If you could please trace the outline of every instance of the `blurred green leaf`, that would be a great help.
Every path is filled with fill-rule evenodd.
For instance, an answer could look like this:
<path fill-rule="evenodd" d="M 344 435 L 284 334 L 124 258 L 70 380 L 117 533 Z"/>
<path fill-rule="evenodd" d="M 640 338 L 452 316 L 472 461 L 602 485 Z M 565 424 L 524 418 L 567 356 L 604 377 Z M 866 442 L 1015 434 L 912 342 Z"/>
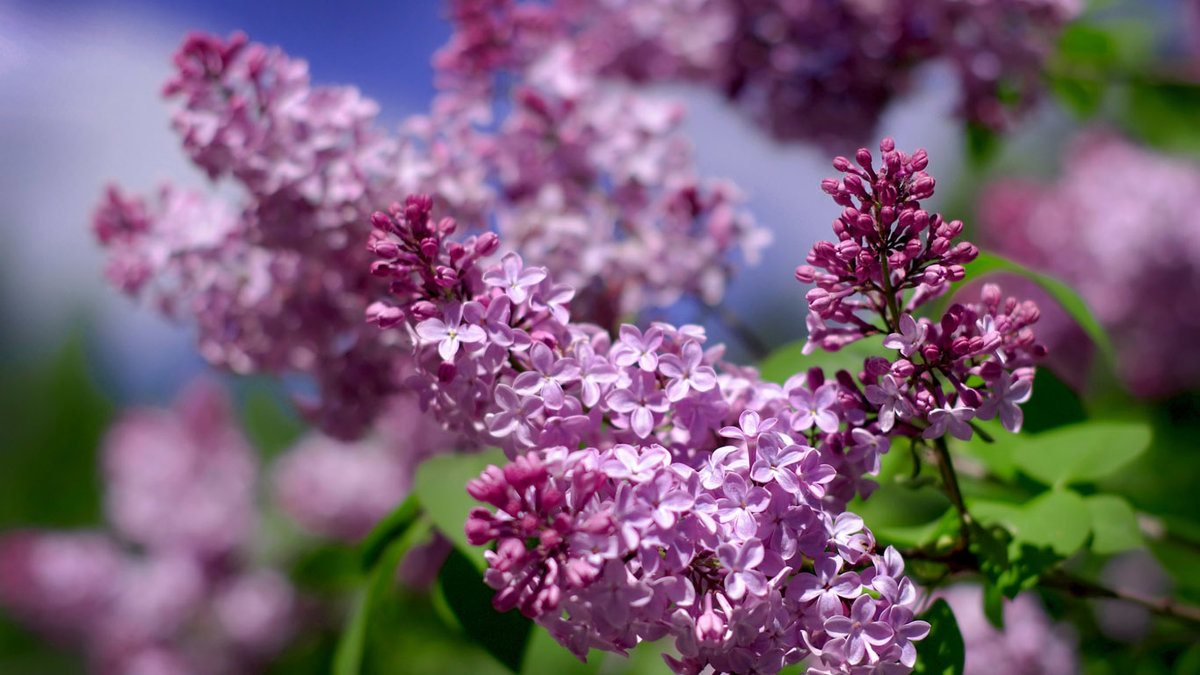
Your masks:
<path fill-rule="evenodd" d="M 391 543 L 398 537 L 402 537 L 415 522 L 421 511 L 415 494 L 410 496 L 396 508 L 365 536 L 360 545 L 360 557 L 363 568 L 368 570 L 373 569 L 375 565 Z"/>
<path fill-rule="evenodd" d="M 296 443 L 303 434 L 306 426 L 296 413 L 295 409 L 281 401 L 279 395 L 265 382 L 248 384 L 248 390 L 239 408 L 241 426 L 252 443 L 266 459 L 273 458 Z"/>
<path fill-rule="evenodd" d="M 1041 495 L 1025 505 L 1015 517 L 1014 534 L 1017 542 L 1039 548 L 1049 548 L 1062 557 L 1070 556 L 1086 542 L 1091 530 L 1091 512 L 1082 497 L 1070 490 L 1052 490 Z"/>
<path fill-rule="evenodd" d="M 495 610 L 491 602 L 496 592 L 486 585 L 474 562 L 456 548 L 448 556 L 438 575 L 437 590 L 453 613 L 459 625 L 469 637 L 482 646 L 500 662 L 515 673 L 519 672 L 534 623 L 515 610 L 502 613 Z"/>
<path fill-rule="evenodd" d="M 1107 494 L 1089 496 L 1086 501 L 1091 516 L 1093 539 L 1090 549 L 1099 555 L 1106 555 L 1144 546 L 1144 542 L 1138 526 L 1136 515 L 1130 504 L 1123 497 Z"/>
<path fill-rule="evenodd" d="M 847 345 L 834 353 L 818 349 L 807 355 L 801 353 L 806 341 L 798 341 L 784 345 L 766 357 L 759 365 L 760 374 L 765 380 L 781 384 L 794 374 L 805 372 L 814 367 L 821 367 L 829 377 L 839 370 L 845 369 L 856 376 L 862 369 L 864 360 L 871 356 L 885 356 L 895 350 L 887 350 L 882 347 L 882 336 L 872 336 Z"/>
<path fill-rule="evenodd" d="M 520 672 L 526 675 L 539 675 L 543 673 L 554 673 L 558 675 L 593 675 L 600 672 L 607 655 L 594 649 L 590 651 L 587 663 L 579 661 L 572 653 L 557 642 L 543 626 L 533 625 Z"/>
<path fill-rule="evenodd" d="M 1081 482 L 1092 482 L 1110 475 L 1139 456 L 1149 447 L 1152 437 L 1150 428 L 1144 424 L 1123 422 L 1089 422 L 1060 428 L 1023 439 L 1015 451 L 1013 459 L 1022 472 L 1048 485 L 1062 485 Z"/>
<path fill-rule="evenodd" d="M 1175 662 L 1172 671 L 1173 675 L 1197 675 L 1200 671 L 1200 644 L 1195 644 L 1185 651 Z"/>
<path fill-rule="evenodd" d="M 1168 151 L 1177 151 L 1200 154 L 1200 126 L 1196 120 L 1196 111 L 1200 109 L 1200 83 L 1138 81 L 1127 85 L 1122 117 L 1125 128 L 1142 141 Z"/>
<path fill-rule="evenodd" d="M 949 605 L 944 599 L 937 599 L 919 618 L 930 623 L 930 633 L 921 643 L 917 651 L 918 657 L 913 673 L 932 675 L 962 675 L 965 664 L 965 645 L 954 614 Z"/>
<path fill-rule="evenodd" d="M 972 164 L 978 167 L 984 166 L 997 156 L 1002 146 L 999 134 L 991 128 L 976 122 L 970 121 L 965 126 L 966 143 L 968 150 L 968 154 Z"/>
<path fill-rule="evenodd" d="M 1106 73 L 1118 59 L 1116 40 L 1109 32 L 1095 25 L 1084 23 L 1075 23 L 1064 28 L 1060 35 L 1056 52 L 1049 64 L 1050 75 L 1049 80 L 1050 87 L 1070 110 L 1081 117 L 1088 117 L 1095 113 L 1103 100 L 1107 86 Z"/>
<path fill-rule="evenodd" d="M 481 573 L 488 567 L 481 547 L 472 546 L 467 542 L 464 527 L 470 510 L 481 505 L 466 492 L 465 485 L 468 480 L 475 478 L 489 465 L 502 466 L 507 462 L 503 452 L 496 448 L 476 454 L 449 454 L 432 457 L 419 465 L 414 481 L 414 492 L 421 507 L 439 530 L 454 543 L 457 549 L 467 556 Z"/>
<path fill-rule="evenodd" d="M 1082 402 L 1077 394 L 1048 368 L 1040 367 L 1036 370 L 1031 399 L 1022 406 L 1024 419 L 1021 431 L 1034 434 L 1061 426 L 1084 421 L 1087 415 Z M 1012 437 L 1008 432 L 1000 432 L 1005 436 Z"/>
<path fill-rule="evenodd" d="M 867 500 L 855 499 L 848 508 L 868 522 L 875 537 L 882 545 L 909 546 L 920 546 L 932 540 L 948 516 L 952 524 L 952 531 L 957 531 L 957 516 L 944 494 L 938 489 L 931 487 L 914 488 L 891 481 L 883 482 Z"/>
<path fill-rule="evenodd" d="M 419 520 L 406 529 L 403 535 L 391 540 L 368 576 L 366 586 L 358 595 L 347 625 L 338 642 L 334 655 L 332 672 L 336 675 L 359 675 L 362 669 L 369 618 L 376 603 L 382 602 L 392 589 L 396 569 L 404 555 L 412 546 L 422 540 L 430 532 L 430 524 L 424 520 Z"/>
<path fill-rule="evenodd" d="M 999 586 L 995 583 L 989 581 L 984 584 L 983 600 L 982 598 L 984 616 L 992 626 L 998 630 L 1005 630 L 1003 613 L 1004 601 L 1004 595 Z"/>
<path fill-rule="evenodd" d="M 93 525 L 99 521 L 102 503 L 98 473 L 98 458 L 104 433 L 112 418 L 114 407 L 91 379 L 83 337 L 74 333 L 49 362 L 34 365 L 22 364 L 4 370 L 0 377 L 0 409 L 5 410 L 5 423 L 0 425 L 0 472 L 4 486 L 0 491 L 0 529 L 18 526 L 75 527 Z"/>

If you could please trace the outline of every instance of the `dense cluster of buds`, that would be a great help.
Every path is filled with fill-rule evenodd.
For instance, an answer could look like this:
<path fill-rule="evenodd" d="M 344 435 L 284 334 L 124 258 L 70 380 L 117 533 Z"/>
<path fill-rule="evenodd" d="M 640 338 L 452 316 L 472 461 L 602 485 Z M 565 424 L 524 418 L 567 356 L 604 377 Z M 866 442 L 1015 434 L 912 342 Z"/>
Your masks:
<path fill-rule="evenodd" d="M 233 182 L 245 196 L 236 209 L 203 195 L 166 187 L 155 202 L 129 197 L 113 187 L 95 214 L 94 229 L 111 256 L 108 276 L 128 294 L 153 297 L 169 314 L 197 322 L 201 353 L 212 363 L 238 372 L 303 373 L 313 379 L 320 399 L 307 404 L 310 416 L 323 430 L 340 438 L 354 438 L 368 428 L 398 391 L 408 365 L 392 344 L 397 334 L 382 334 L 361 323 L 362 311 L 373 299 L 369 252 L 363 249 L 371 209 L 419 191 L 437 195 L 439 209 L 476 231 L 494 228 L 520 247 L 528 259 L 549 265 L 580 291 L 572 308 L 607 327 L 649 305 L 668 304 L 689 293 L 715 304 L 721 296 L 738 248 L 751 260 L 766 238 L 740 207 L 741 195 L 731 184 L 698 178 L 679 130 L 681 111 L 674 105 L 601 84 L 595 77 L 568 69 L 552 51 L 530 65 L 508 104 L 469 88 L 442 94 L 428 116 L 408 119 L 397 134 L 384 133 L 376 124 L 377 105 L 352 88 L 312 87 L 305 63 L 236 35 L 228 40 L 193 34 L 181 46 L 166 94 L 182 103 L 171 118 L 189 157 L 215 181 Z M 489 126 L 493 107 L 512 109 L 504 123 Z"/>
<path fill-rule="evenodd" d="M 1137 394 L 1163 395 L 1200 383 L 1200 357 L 1190 337 L 1200 328 L 1200 220 L 1191 197 L 1200 192 L 1200 168 L 1195 163 L 1155 154 L 1107 132 L 1091 131 L 1074 140 L 1063 156 L 1064 176 L 1054 185 L 1019 179 L 1005 179 L 991 185 L 984 194 L 980 209 L 982 237 L 998 252 L 1071 281 L 1094 310 L 1119 349 L 1121 374 Z"/>
<path fill-rule="evenodd" d="M 95 672 L 232 673 L 252 671 L 281 648 L 295 626 L 296 597 L 286 578 L 276 570 L 249 563 L 257 516 L 255 497 L 256 467 L 252 450 L 234 426 L 222 392 L 203 382 L 184 392 L 175 411 L 137 410 L 127 413 L 109 433 L 103 452 L 107 513 L 112 532 L 17 532 L 0 539 L 0 602 L 19 619 L 50 636 L 85 647 Z"/>
<path fill-rule="evenodd" d="M 870 335 L 883 334 L 883 347 L 899 352 L 894 362 L 881 357 L 867 360 L 862 375 L 866 398 L 879 413 L 880 429 L 933 439 L 948 433 L 964 440 L 972 436 L 971 419 L 999 417 L 1007 430 L 1017 432 L 1023 420 L 1019 405 L 1031 396 L 1034 359 L 1043 355 L 1046 349 L 1035 343 L 1031 326 L 1040 316 L 1035 304 L 1002 297 L 998 286 L 985 285 L 980 303 L 952 304 L 937 322 L 914 316 L 914 309 L 946 294 L 952 282 L 965 278 L 964 265 L 978 256 L 978 249 L 967 242 L 952 242 L 963 231 L 963 224 L 923 210 L 919 201 L 933 195 L 935 180 L 923 171 L 929 162 L 923 150 L 910 155 L 896 150 L 891 138 L 880 143 L 881 165 L 875 168 L 870 151 L 859 149 L 855 163 L 844 157 L 835 158 L 834 167 L 845 175 L 841 180 L 826 179 L 821 187 L 844 209 L 832 225 L 838 241 L 817 243 L 795 275 L 799 281 L 818 285 L 806 294 L 810 304 L 808 352 L 818 347 L 832 351 Z"/>
<path fill-rule="evenodd" d="M 736 102 L 766 129 L 779 138 L 816 140 L 827 145 L 861 140 L 870 134 L 886 106 L 905 90 L 916 66 L 942 58 L 952 64 L 961 86 L 961 112 L 965 118 L 992 128 L 1004 128 L 1037 99 L 1041 89 L 1039 68 L 1051 51 L 1059 29 L 1082 9 L 1079 0 L 928 0 L 781 2 L 774 0 L 566 0 L 549 4 L 512 0 L 456 0 L 450 3 L 456 34 L 436 59 L 451 85 L 482 88 L 498 69 L 519 70 L 555 41 L 569 44 L 575 61 L 587 70 L 635 81 L 687 80 L 709 84 Z"/>

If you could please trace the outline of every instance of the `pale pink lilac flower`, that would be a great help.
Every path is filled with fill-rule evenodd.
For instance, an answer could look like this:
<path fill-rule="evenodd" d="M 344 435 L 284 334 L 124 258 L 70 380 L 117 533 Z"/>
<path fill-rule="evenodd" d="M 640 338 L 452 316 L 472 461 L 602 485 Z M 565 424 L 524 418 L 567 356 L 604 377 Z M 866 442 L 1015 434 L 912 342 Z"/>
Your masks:
<path fill-rule="evenodd" d="M 1068 281 L 1078 289 L 1108 333 L 1116 349 L 1118 373 L 1135 393 L 1145 396 L 1166 395 L 1200 383 L 1200 353 L 1192 337 L 1200 328 L 1200 223 L 1191 196 L 1200 192 L 1200 166 L 1186 159 L 1158 154 L 1106 130 L 1092 129 L 1079 134 L 1063 152 L 1059 179 L 1051 182 L 1007 179 L 994 182 L 984 193 L 980 209 L 982 238 L 997 252 Z M 1063 351 L 1077 351 L 1074 342 L 1062 344 Z M 1087 368 L 1067 362 L 1064 367 Z M 1086 371 L 1068 379 L 1080 380 Z"/>
<path fill-rule="evenodd" d="M 983 589 L 976 585 L 960 584 L 938 591 L 937 596 L 945 599 L 953 610 L 966 648 L 965 675 L 1041 675 L 1047 673 L 1073 673 L 1079 669 L 1078 638 L 1071 627 L 1051 620 L 1034 594 L 1024 593 L 1011 600 L 1003 600 L 1004 631 L 995 629 L 983 615 Z"/>

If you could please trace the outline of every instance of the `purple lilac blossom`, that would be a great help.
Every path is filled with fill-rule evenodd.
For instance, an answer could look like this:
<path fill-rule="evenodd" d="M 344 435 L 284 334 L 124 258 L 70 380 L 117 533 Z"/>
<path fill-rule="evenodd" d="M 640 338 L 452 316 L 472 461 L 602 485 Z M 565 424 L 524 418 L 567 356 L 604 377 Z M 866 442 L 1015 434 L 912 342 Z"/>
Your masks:
<path fill-rule="evenodd" d="M 566 44 L 573 63 L 588 71 L 636 82 L 689 80 L 709 85 L 731 99 L 768 132 L 779 138 L 813 140 L 826 145 L 863 141 L 888 104 L 909 89 L 914 69 L 932 60 L 949 60 L 960 82 L 962 117 L 994 129 L 1004 129 L 1032 106 L 1042 92 L 1040 66 L 1052 52 L 1060 28 L 1083 9 L 1080 0 L 924 0 L 785 2 L 772 0 L 565 0 L 547 5 L 515 0 L 454 0 L 448 4 L 456 33 L 435 59 L 442 73 L 454 86 L 487 89 L 498 70 L 520 71 L 552 44 Z"/>
<path fill-rule="evenodd" d="M 1109 333 L 1119 354 L 1119 372 L 1135 393 L 1148 396 L 1169 394 L 1200 383 L 1200 351 L 1192 337 L 1200 328 L 1200 220 L 1192 197 L 1200 192 L 1200 166 L 1187 160 L 1153 153 L 1107 131 L 1091 130 L 1075 139 L 1063 156 L 1063 175 L 1050 184 L 1016 179 L 999 180 L 986 191 L 980 208 L 982 236 L 997 252 L 1066 279 L 1078 289 Z"/>
<path fill-rule="evenodd" d="M 679 131 L 680 109 L 630 90 L 616 90 L 559 62 L 549 46 L 518 79 L 508 104 L 496 93 L 465 86 L 442 91 L 428 115 L 407 120 L 394 135 L 377 126 L 378 105 L 352 88 L 311 86 L 306 63 L 235 34 L 227 40 L 195 33 L 187 38 L 175 57 L 176 72 L 163 91 L 178 104 L 171 119 L 189 157 L 215 181 L 241 190 L 241 200 L 228 206 L 209 196 L 165 187 L 156 200 L 144 200 L 111 188 L 94 216 L 94 231 L 110 253 L 108 277 L 129 295 L 151 298 L 168 315 L 197 323 L 200 353 L 211 362 L 235 372 L 303 373 L 316 383 L 317 399 L 301 401 L 303 409 L 326 433 L 348 440 L 362 434 L 403 387 L 407 350 L 391 348 L 404 334 L 375 332 L 360 319 L 374 297 L 372 251 L 363 249 L 371 210 L 416 191 L 437 195 L 439 209 L 479 232 L 492 226 L 521 247 L 526 259 L 548 265 L 579 292 L 540 293 L 549 308 L 572 307 L 607 325 L 650 304 L 667 304 L 689 293 L 717 302 L 733 269 L 731 255 L 738 246 L 752 259 L 764 236 L 740 207 L 741 197 L 733 185 L 699 178 Z M 523 298 L 542 272 L 513 269 L 510 260 L 498 270 L 514 303 Z M 440 340 L 447 355 L 472 334 Z M 512 110 L 508 119 L 489 125 L 493 108 Z"/>
<path fill-rule="evenodd" d="M 185 390 L 173 411 L 138 409 L 126 413 L 109 433 L 103 449 L 109 531 L 28 531 L 5 534 L 0 540 L 0 603 L 30 627 L 86 652 L 91 670 L 100 673 L 155 672 L 204 673 L 245 673 L 258 671 L 283 645 L 295 628 L 296 593 L 278 570 L 250 563 L 257 509 L 254 498 L 256 467 L 250 447 L 235 426 L 223 391 L 203 381 Z"/>
<path fill-rule="evenodd" d="M 1054 675 L 1078 672 L 1077 637 L 1070 625 L 1052 622 L 1035 594 L 1023 593 L 1012 600 L 1004 599 L 1003 613 L 1005 629 L 1001 631 L 994 628 L 984 616 L 982 588 L 976 585 L 961 584 L 937 591 L 936 597 L 944 598 L 952 608 L 966 648 L 965 675 Z"/>
<path fill-rule="evenodd" d="M 947 293 L 952 282 L 964 279 L 966 265 L 978 255 L 978 249 L 968 242 L 953 243 L 963 230 L 962 221 L 948 221 L 921 208 L 920 201 L 933 195 L 935 182 L 925 171 L 929 159 L 922 149 L 911 155 L 896 150 L 892 139 L 883 139 L 879 166 L 866 148 L 857 151 L 854 162 L 841 156 L 832 163 L 844 178 L 823 180 L 822 187 L 843 210 L 833 225 L 837 242 L 819 241 L 796 272 L 797 281 L 817 284 L 806 296 L 810 304 L 808 351 L 819 347 L 833 352 L 856 340 L 882 333 L 884 349 L 895 350 L 894 360 L 878 357 L 866 361 L 858 376 L 865 388 L 861 392 L 848 371 L 840 382 L 840 395 L 857 397 L 865 408 L 877 413 L 881 432 L 933 440 L 948 434 L 964 441 L 972 437 L 971 419 L 999 417 L 1006 430 L 1018 432 L 1023 418 L 1019 405 L 1031 396 L 1034 361 L 1046 353 L 1030 328 L 1041 316 L 1034 302 L 1003 298 L 996 284 L 984 285 L 979 303 L 953 303 L 937 321 L 913 316 L 916 308 Z M 813 409 L 802 391 L 793 401 L 804 409 Z M 806 413 L 796 420 L 798 430 L 812 424 Z M 884 318 L 883 326 L 870 320 L 872 316 Z"/>
<path fill-rule="evenodd" d="M 913 618 L 915 594 L 894 592 L 875 598 L 862 585 L 843 605 L 795 598 L 787 584 L 806 562 L 817 564 L 831 584 L 840 572 L 868 573 L 876 589 L 910 589 L 897 554 L 879 552 L 862 519 L 844 511 L 847 500 L 870 489 L 869 472 L 878 470 L 877 454 L 844 451 L 868 444 L 859 431 L 869 423 L 861 396 L 849 395 L 841 381 L 825 382 L 815 375 L 784 390 L 718 360 L 721 349 L 705 349 L 703 330 L 657 323 L 643 330 L 622 325 L 616 341 L 602 329 L 540 307 L 539 298 L 556 287 L 549 272 L 520 303 L 510 300 L 508 276 L 486 263 L 478 248 L 495 244 L 474 237 L 452 242 L 453 223 L 432 219 L 433 199 L 414 195 L 402 206 L 373 216 L 372 244 L 390 275 L 391 298 L 372 307 L 368 315 L 389 330 L 411 330 L 451 306 L 508 302 L 509 339 L 465 344 L 446 361 L 435 342 L 415 343 L 413 361 L 424 368 L 409 381 L 442 423 L 479 443 L 501 446 L 512 460 L 503 467 L 489 467 L 467 490 L 490 508 L 473 509 L 465 529 L 472 544 L 494 544 L 485 581 L 498 591 L 493 602 L 500 611 L 518 608 L 582 658 L 593 646 L 622 653 L 642 641 L 671 636 L 679 653 L 667 660 L 677 672 L 695 672 L 707 666 L 726 671 L 775 670 L 809 657 L 829 672 L 847 672 L 852 666 L 911 667 L 912 641 L 923 636 L 928 627 Z M 692 373 L 712 371 L 713 386 L 689 387 L 672 400 L 666 395 L 686 362 Z M 839 634 L 829 619 L 848 615 L 851 601 L 872 626 L 868 633 Z M 816 425 L 805 434 L 791 430 L 798 391 L 808 392 Z M 586 383 L 583 366 L 606 377 Z"/>

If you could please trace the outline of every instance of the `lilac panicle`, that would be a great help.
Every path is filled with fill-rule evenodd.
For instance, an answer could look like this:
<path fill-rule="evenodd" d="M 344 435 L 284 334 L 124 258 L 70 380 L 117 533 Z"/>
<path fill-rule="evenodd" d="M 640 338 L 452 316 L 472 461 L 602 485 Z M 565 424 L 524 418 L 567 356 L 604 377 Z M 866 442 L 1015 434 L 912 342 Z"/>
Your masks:
<path fill-rule="evenodd" d="M 731 184 L 701 178 L 679 133 L 680 109 L 631 90 L 616 90 L 561 60 L 561 50 L 520 59 L 527 65 L 507 103 L 495 93 L 466 85 L 442 92 L 427 115 L 409 118 L 395 134 L 377 125 L 378 105 L 351 87 L 313 86 L 305 62 L 236 34 L 226 39 L 195 33 L 184 40 L 163 93 L 176 104 L 171 120 L 190 159 L 213 179 L 241 193 L 234 203 L 170 187 L 147 200 L 111 188 L 93 216 L 93 230 L 110 255 L 108 278 L 125 292 L 154 301 L 166 314 L 197 324 L 200 353 L 211 363 L 238 373 L 299 373 L 314 381 L 317 398 L 299 401 L 311 420 L 332 436 L 350 440 L 364 433 L 404 388 L 407 350 L 393 348 L 403 334 L 379 332 L 361 322 L 363 311 L 377 298 L 370 265 L 376 251 L 363 249 L 372 210 L 418 192 L 436 195 L 438 209 L 477 234 L 493 227 L 521 249 L 525 259 L 553 269 L 566 284 L 538 295 L 551 312 L 568 307 L 604 325 L 654 304 L 667 304 L 688 293 L 716 303 L 733 269 L 733 255 L 739 247 L 751 261 L 766 236 L 743 211 L 741 194 Z M 515 270 L 507 292 L 516 303 L 538 279 Z M 506 67 L 512 60 L 476 54 L 488 68 Z M 507 119 L 488 125 L 494 110 L 511 109 Z M 459 342 L 445 341 L 447 353 Z"/>
<path fill-rule="evenodd" d="M 817 285 L 806 294 L 810 305 L 808 352 L 819 347 L 833 352 L 852 341 L 881 334 L 883 347 L 896 355 L 893 359 L 877 358 L 867 361 L 858 375 L 863 388 L 852 380 L 845 382 L 866 412 L 876 414 L 879 432 L 935 439 L 947 435 L 966 440 L 972 437 L 971 420 L 999 418 L 1006 430 L 1019 431 L 1023 418 L 1020 407 L 1032 394 L 1033 363 L 1046 352 L 1029 328 L 1041 316 L 1034 302 L 1002 299 L 998 286 L 985 284 L 980 303 L 952 304 L 937 321 L 915 315 L 917 309 L 948 292 L 951 283 L 965 278 L 965 265 L 979 255 L 976 246 L 956 240 L 964 228 L 960 221 L 947 221 L 922 209 L 919 201 L 933 195 L 935 180 L 925 172 L 929 160 L 923 149 L 911 155 L 896 150 L 893 139 L 883 139 L 878 166 L 868 149 L 859 149 L 854 160 L 838 156 L 833 166 L 845 176 L 823 181 L 822 187 L 843 210 L 832 225 L 838 241 L 817 242 L 796 272 L 797 280 Z M 795 421 L 800 429 L 812 425 L 816 409 L 801 393 L 798 402 L 807 411 Z"/>
<path fill-rule="evenodd" d="M 586 70 L 636 82 L 685 80 L 707 84 L 736 103 L 763 128 L 779 138 L 813 140 L 828 146 L 860 141 L 870 134 L 887 105 L 909 89 L 913 71 L 920 65 L 938 59 L 951 62 L 960 84 L 960 115 L 992 129 L 1004 129 L 1037 102 L 1042 89 L 1040 69 L 1053 50 L 1059 30 L 1083 8 L 1079 0 L 991 0 L 971 3 L 952 0 L 896 0 L 868 3 L 845 0 L 822 2 L 779 2 L 775 0 L 641 0 L 635 4 L 594 0 L 571 0 L 549 4 L 515 0 L 455 0 L 449 3 L 455 34 L 434 60 L 444 86 L 488 89 L 499 71 L 520 71 L 555 43 L 568 45 L 574 61 Z"/>

